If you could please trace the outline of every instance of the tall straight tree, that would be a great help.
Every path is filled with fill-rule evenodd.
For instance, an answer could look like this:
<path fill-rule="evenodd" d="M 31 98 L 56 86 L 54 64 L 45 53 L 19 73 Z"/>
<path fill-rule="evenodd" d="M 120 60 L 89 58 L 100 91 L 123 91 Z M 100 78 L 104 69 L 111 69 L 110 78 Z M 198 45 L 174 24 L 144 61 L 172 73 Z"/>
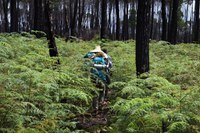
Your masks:
<path fill-rule="evenodd" d="M 155 4 L 154 6 L 154 0 L 151 0 L 151 24 L 150 37 L 152 39 L 154 39 L 153 36 L 154 22 L 154 8 Z"/>
<path fill-rule="evenodd" d="M 45 31 L 45 27 L 44 29 L 45 25 L 44 22 L 43 18 L 44 20 L 43 16 L 44 12 L 43 14 L 44 10 L 44 7 L 43 6 L 44 0 L 34 0 L 34 30 Z"/>
<path fill-rule="evenodd" d="M 110 38 L 112 38 L 112 23 L 111 19 L 112 17 L 113 3 L 112 1 L 109 1 L 109 6 L 108 10 L 109 8 L 108 13 L 109 14 L 108 17 L 109 15 L 108 20 L 108 26 L 107 30 Z"/>
<path fill-rule="evenodd" d="M 187 0 L 187 7 L 185 11 L 185 25 L 186 25 L 184 29 L 184 43 L 188 43 L 189 38 L 189 34 L 188 34 L 190 31 L 189 29 L 189 32 L 188 31 L 189 27 L 188 29 L 188 23 L 189 25 L 188 21 L 189 11 L 189 6 L 190 0 Z"/>
<path fill-rule="evenodd" d="M 200 6 L 199 2 L 200 4 L 199 0 L 195 0 L 195 17 L 194 15 L 195 19 L 194 24 L 194 30 L 193 28 L 194 34 L 193 41 L 195 42 L 199 42 L 199 35 L 200 25 L 199 27 L 200 23 L 199 25 L 200 21 L 198 20 L 200 20 L 199 15 L 199 10 Z"/>
<path fill-rule="evenodd" d="M 128 22 L 128 0 L 124 0 L 124 14 L 123 27 L 123 31 L 122 36 L 123 34 L 123 40 L 128 40 L 129 38 L 128 25 L 129 25 Z"/>
<path fill-rule="evenodd" d="M 107 36 L 107 30 L 106 32 L 107 28 L 107 0 L 102 0 L 101 3 L 102 1 L 101 6 L 101 10 L 102 8 L 101 13 L 102 11 L 101 16 L 101 33 L 100 38 L 103 39 L 104 37 L 104 40 Z"/>
<path fill-rule="evenodd" d="M 55 36 L 53 31 L 52 22 L 52 17 L 50 5 L 50 1 L 48 0 L 46 0 L 45 7 L 45 17 L 47 21 L 46 26 L 48 30 L 47 31 L 47 39 L 49 40 L 48 44 L 49 48 L 49 54 L 51 57 L 55 57 L 58 56 L 58 52 L 55 40 Z M 60 62 L 58 59 L 57 63 L 60 64 Z"/>
<path fill-rule="evenodd" d="M 78 0 L 75 0 L 74 3 L 73 10 L 74 8 L 73 12 L 73 16 L 72 14 L 70 24 L 71 26 L 71 35 L 74 36 L 76 35 L 76 24 L 77 12 L 78 4 Z M 70 2 L 70 4 L 71 4 L 71 3 Z"/>
<path fill-rule="evenodd" d="M 94 5 L 95 1 L 93 0 L 89 10 L 91 11 L 90 18 L 90 27 L 93 31 L 94 27 L 94 22 L 95 18 L 94 11 Z"/>
<path fill-rule="evenodd" d="M 79 36 L 82 31 L 82 24 L 84 12 L 85 2 L 85 0 L 80 0 L 79 1 L 79 15 L 78 24 Z M 82 1 L 82 3 L 80 2 Z"/>
<path fill-rule="evenodd" d="M 95 21 L 95 29 L 97 29 L 98 31 L 99 27 L 99 0 L 96 0 L 95 5 L 96 12 L 95 10 L 96 15 L 95 18 L 96 16 Z"/>
<path fill-rule="evenodd" d="M 170 39 L 169 40 L 170 36 L 170 28 L 172 16 L 172 9 L 173 5 L 171 4 L 173 4 L 173 0 L 171 0 L 168 2 L 169 6 L 168 11 L 169 9 L 168 18 L 168 30 L 167 34 L 168 32 L 167 37 L 168 42 Z"/>
<path fill-rule="evenodd" d="M 11 21 L 11 32 L 17 32 L 18 30 L 18 13 L 17 0 L 10 0 L 10 13 L 11 17 L 10 15 Z"/>
<path fill-rule="evenodd" d="M 169 34 L 168 33 L 169 37 L 169 40 L 168 41 L 172 44 L 176 44 L 177 42 L 177 32 L 178 18 L 178 12 L 179 4 L 179 0 L 173 0 L 173 1 L 172 16 L 170 25 Z"/>
<path fill-rule="evenodd" d="M 70 16 L 68 11 L 67 10 L 67 6 L 65 2 L 64 5 L 65 3 L 64 10 L 64 21 L 65 19 L 64 24 L 66 29 L 65 29 L 64 33 L 66 37 L 66 42 L 69 38 L 69 16 Z"/>
<path fill-rule="evenodd" d="M 5 32 L 8 32 L 9 31 L 8 22 L 8 0 L 4 0 L 2 1 L 3 3 L 3 8 L 5 21 Z"/>
<path fill-rule="evenodd" d="M 116 40 L 119 40 L 120 38 L 120 23 L 119 10 L 119 0 L 115 0 L 116 12 Z"/>
<path fill-rule="evenodd" d="M 167 39 L 166 40 L 167 28 L 167 24 L 166 11 L 166 0 L 161 0 L 162 4 L 162 38 L 161 39 L 166 41 Z"/>
<path fill-rule="evenodd" d="M 136 36 L 136 73 L 138 77 L 141 73 L 149 72 L 149 39 L 150 35 L 149 34 L 150 30 L 149 26 L 150 10 L 150 0 L 138 0 L 138 6 L 137 19 Z"/>
<path fill-rule="evenodd" d="M 130 16 L 129 21 L 131 29 L 131 33 L 132 39 L 135 39 L 135 35 L 136 23 L 136 17 L 137 13 L 136 15 L 135 4 L 136 6 L 135 0 L 133 0 L 131 5 Z"/>

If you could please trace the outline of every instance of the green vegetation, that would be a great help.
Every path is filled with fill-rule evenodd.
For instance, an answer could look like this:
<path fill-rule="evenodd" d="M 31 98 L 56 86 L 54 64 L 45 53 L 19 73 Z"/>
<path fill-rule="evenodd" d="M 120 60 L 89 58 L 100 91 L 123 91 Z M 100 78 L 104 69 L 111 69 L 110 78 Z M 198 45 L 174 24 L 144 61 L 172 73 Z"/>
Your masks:
<path fill-rule="evenodd" d="M 200 45 L 196 44 L 190 44 L 168 45 L 167 42 L 152 42 L 150 45 L 150 56 L 151 74 L 145 74 L 137 79 L 135 75 L 135 42 L 131 40 L 126 42 L 114 41 L 106 41 L 103 43 L 99 40 L 72 42 L 66 42 L 61 38 L 56 39 L 61 65 L 55 63 L 58 58 L 50 58 L 48 53 L 47 42 L 45 38 L 37 39 L 35 36 L 28 33 L 23 33 L 24 37 L 19 34 L 0 34 L 0 128 L 0 132 L 28 132 L 82 132 L 82 129 L 77 129 L 76 125 L 78 116 L 91 110 L 92 98 L 98 95 L 98 90 L 90 81 L 89 74 L 85 72 L 83 55 L 98 45 L 108 48 L 109 52 L 113 59 L 113 70 L 112 83 L 110 87 L 112 91 L 110 98 L 111 103 L 110 110 L 112 114 L 107 129 L 110 132 L 137 132 L 160 132 L 164 131 L 170 133 L 188 133 L 186 132 L 195 133 L 200 132 L 200 94 L 199 96 L 200 88 Z"/>

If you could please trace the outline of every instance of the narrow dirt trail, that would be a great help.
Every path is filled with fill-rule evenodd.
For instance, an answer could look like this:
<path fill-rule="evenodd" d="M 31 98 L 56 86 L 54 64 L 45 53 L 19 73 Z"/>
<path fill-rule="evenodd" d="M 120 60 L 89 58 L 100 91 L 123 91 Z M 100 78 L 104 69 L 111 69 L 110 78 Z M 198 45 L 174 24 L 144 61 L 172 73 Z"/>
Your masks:
<path fill-rule="evenodd" d="M 102 104 L 101 102 L 100 108 L 99 110 L 91 112 L 88 113 L 78 117 L 78 123 L 77 125 L 79 129 L 83 129 L 89 132 L 99 132 L 104 133 L 108 132 L 106 130 L 107 125 L 108 127 L 109 118 L 111 114 L 109 110 L 109 102 L 110 104 L 109 100 L 105 100 Z M 108 96 L 108 98 L 111 93 L 111 91 L 109 91 Z"/>

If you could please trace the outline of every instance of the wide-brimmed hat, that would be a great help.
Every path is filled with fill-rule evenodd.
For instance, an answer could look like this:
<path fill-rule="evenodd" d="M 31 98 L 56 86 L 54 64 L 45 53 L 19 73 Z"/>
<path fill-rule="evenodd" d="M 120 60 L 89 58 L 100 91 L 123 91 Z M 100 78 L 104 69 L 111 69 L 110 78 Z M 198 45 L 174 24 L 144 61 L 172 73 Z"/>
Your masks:
<path fill-rule="evenodd" d="M 101 47 L 100 46 L 96 46 L 95 49 L 94 49 L 89 52 L 97 53 L 101 52 L 99 53 L 104 53 L 101 49 Z"/>
<path fill-rule="evenodd" d="M 90 52 L 95 53 L 102 53 L 104 58 L 108 58 L 107 54 L 102 51 L 100 46 L 96 46 L 95 49 L 90 51 Z"/>

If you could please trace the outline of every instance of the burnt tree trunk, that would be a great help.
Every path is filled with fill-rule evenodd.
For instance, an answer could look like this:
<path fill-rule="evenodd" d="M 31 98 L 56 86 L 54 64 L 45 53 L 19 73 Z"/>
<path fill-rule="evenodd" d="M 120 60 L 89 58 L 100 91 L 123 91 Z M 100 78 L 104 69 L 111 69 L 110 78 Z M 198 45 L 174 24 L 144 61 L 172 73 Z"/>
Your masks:
<path fill-rule="evenodd" d="M 85 1 L 86 0 L 82 0 L 82 4 L 81 5 L 81 0 L 79 0 L 79 18 L 78 23 L 79 37 L 82 32 L 82 22 L 84 13 Z"/>
<path fill-rule="evenodd" d="M 10 10 L 11 8 L 10 13 L 11 17 L 10 15 L 11 19 L 11 32 L 18 32 L 18 13 L 17 0 L 11 0 L 10 3 Z"/>
<path fill-rule="evenodd" d="M 109 1 L 109 11 L 108 24 L 108 30 L 109 38 L 112 38 L 112 29 L 111 31 L 112 27 L 112 23 L 111 19 L 112 15 L 111 17 L 112 13 L 111 15 L 113 6 L 111 1 Z"/>
<path fill-rule="evenodd" d="M 170 43 L 175 45 L 177 42 L 177 26 L 178 22 L 177 24 L 178 18 L 178 14 L 179 0 L 173 0 L 173 3 L 172 16 L 170 27 L 169 36 L 169 41 Z"/>
<path fill-rule="evenodd" d="M 94 22 L 95 18 L 94 11 L 94 6 L 93 3 L 90 7 L 91 13 L 90 26 L 90 27 L 93 31 L 94 27 Z M 93 0 L 93 2 L 94 2 L 94 1 Z"/>
<path fill-rule="evenodd" d="M 189 35 L 188 32 L 189 34 L 188 29 L 188 13 L 189 9 L 188 11 L 189 7 L 189 1 L 191 0 L 187 0 L 187 7 L 185 13 L 185 23 L 184 36 L 184 43 L 188 43 L 189 38 L 188 40 L 189 36 L 188 38 Z"/>
<path fill-rule="evenodd" d="M 138 3 L 137 21 L 136 34 L 136 73 L 138 77 L 141 73 L 149 72 L 149 36 L 150 28 L 149 30 L 150 6 L 150 1 L 148 0 L 139 0 Z"/>
<path fill-rule="evenodd" d="M 64 8 L 64 18 L 65 28 L 66 32 L 65 30 L 66 42 L 69 38 L 69 25 L 68 18 L 69 18 L 67 13 L 67 9 L 65 5 Z"/>
<path fill-rule="evenodd" d="M 200 4 L 199 0 L 195 0 L 195 13 L 194 18 L 195 16 L 194 26 L 194 30 L 193 28 L 194 34 L 193 41 L 196 43 L 200 42 L 199 41 L 199 29 L 200 31 L 199 22 L 200 22 L 199 19 L 200 19 L 199 16 L 199 7 L 200 9 L 199 2 Z"/>
<path fill-rule="evenodd" d="M 154 22 L 154 0 L 152 0 L 151 3 L 151 25 L 150 38 L 152 39 L 156 39 L 154 38 L 153 37 Z"/>
<path fill-rule="evenodd" d="M 102 39 L 106 39 L 107 37 L 107 31 L 106 33 L 107 27 L 107 0 L 102 0 L 101 9 L 102 9 L 101 12 L 102 10 L 101 17 L 101 33 L 100 38 Z"/>
<path fill-rule="evenodd" d="M 70 26 L 71 24 L 71 34 L 72 36 L 76 36 L 76 24 L 77 10 L 78 4 L 78 0 L 75 0 L 74 7 L 73 6 L 74 11 L 73 12 L 73 16 L 71 22 Z"/>
<path fill-rule="evenodd" d="M 45 23 L 43 19 L 44 19 L 43 16 L 43 10 L 44 12 L 43 4 L 43 0 L 34 0 L 34 30 L 45 31 L 45 27 L 44 29 L 45 25 Z"/>
<path fill-rule="evenodd" d="M 128 0 L 124 0 L 124 14 L 123 27 L 123 40 L 128 40 L 129 39 L 128 26 Z"/>
<path fill-rule="evenodd" d="M 135 39 L 135 33 L 136 25 L 135 27 L 136 23 L 136 17 L 135 4 L 133 0 L 132 5 L 132 9 L 130 17 L 131 23 L 131 33 L 132 39 Z"/>
<path fill-rule="evenodd" d="M 169 9 L 168 20 L 169 18 L 168 23 L 168 28 L 167 39 L 169 42 L 170 32 L 170 28 L 172 16 L 172 8 L 173 0 L 170 0 L 169 3 Z"/>
<path fill-rule="evenodd" d="M 99 0 L 96 0 L 95 5 L 96 13 L 96 15 L 95 18 L 96 16 L 95 21 L 95 28 L 98 32 L 99 28 Z"/>
<path fill-rule="evenodd" d="M 161 39 L 166 41 L 167 40 L 166 36 L 167 32 L 167 24 L 166 11 L 166 0 L 162 0 L 162 38 Z"/>
<path fill-rule="evenodd" d="M 5 28 L 5 32 L 9 32 L 8 18 L 8 0 L 3 0 L 3 9 L 4 13 L 5 25 L 4 24 Z"/>
<path fill-rule="evenodd" d="M 45 4 L 45 17 L 47 21 L 46 25 L 48 30 L 47 31 L 47 40 L 49 40 L 48 44 L 49 48 L 49 53 L 50 57 L 56 57 L 58 56 L 58 52 L 55 40 L 55 38 L 52 25 L 52 17 L 51 13 L 50 4 L 49 0 L 47 0 Z M 57 63 L 60 64 L 59 59 Z"/>
<path fill-rule="evenodd" d="M 120 38 L 120 24 L 119 11 L 119 0 L 115 0 L 116 12 L 116 40 L 119 40 Z"/>

